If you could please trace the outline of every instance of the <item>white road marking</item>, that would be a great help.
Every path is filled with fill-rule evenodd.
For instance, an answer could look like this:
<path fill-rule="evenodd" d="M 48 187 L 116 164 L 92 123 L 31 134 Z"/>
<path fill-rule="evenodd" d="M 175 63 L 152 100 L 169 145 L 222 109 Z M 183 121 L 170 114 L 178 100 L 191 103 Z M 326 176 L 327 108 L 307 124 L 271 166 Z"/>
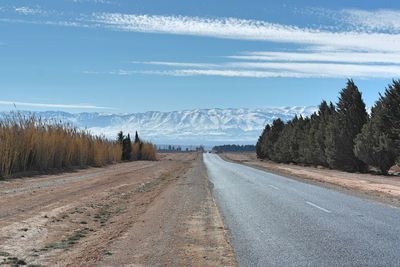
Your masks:
<path fill-rule="evenodd" d="M 331 213 L 332 212 L 319 206 L 311 202 L 307 201 L 306 202 L 307 204 L 314 207 L 327 213 Z"/>
<path fill-rule="evenodd" d="M 275 186 L 269 184 L 268 186 L 274 189 L 279 190 L 279 188 Z"/>

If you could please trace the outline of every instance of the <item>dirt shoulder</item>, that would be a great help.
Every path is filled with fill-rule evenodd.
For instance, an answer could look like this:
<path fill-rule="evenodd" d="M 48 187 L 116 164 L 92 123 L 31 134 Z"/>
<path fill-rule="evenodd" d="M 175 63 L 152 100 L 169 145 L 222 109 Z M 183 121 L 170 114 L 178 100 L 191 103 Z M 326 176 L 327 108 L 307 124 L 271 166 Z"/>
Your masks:
<path fill-rule="evenodd" d="M 31 264 L 46 266 L 142 266 L 189 265 L 207 266 L 236 265 L 233 251 L 227 240 L 223 224 L 208 187 L 206 174 L 200 154 L 162 154 L 158 162 L 136 162 L 119 164 L 99 169 L 94 168 L 71 173 L 5 181 L 0 181 L 0 265 Z"/>
<path fill-rule="evenodd" d="M 307 167 L 295 165 L 274 163 L 270 161 L 262 161 L 257 158 L 255 153 L 224 153 L 221 156 L 230 161 L 247 165 L 253 167 L 265 170 L 290 177 L 295 178 L 333 188 L 349 191 L 354 194 L 360 195 L 392 205 L 396 206 L 400 206 L 400 176 L 382 176 L 369 174 L 351 173 L 341 171 L 311 167 Z"/>

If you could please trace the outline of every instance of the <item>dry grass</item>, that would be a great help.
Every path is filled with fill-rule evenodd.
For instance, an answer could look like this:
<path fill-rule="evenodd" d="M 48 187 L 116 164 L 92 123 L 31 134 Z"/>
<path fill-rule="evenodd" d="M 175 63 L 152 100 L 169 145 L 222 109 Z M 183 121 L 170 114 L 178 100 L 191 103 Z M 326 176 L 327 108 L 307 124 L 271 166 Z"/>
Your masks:
<path fill-rule="evenodd" d="M 86 131 L 82 131 L 65 124 L 59 123 L 47 123 L 34 117 L 30 117 L 26 118 L 19 114 L 13 114 L 3 119 L 0 123 L 0 177 L 6 177 L 21 172 L 47 171 L 53 169 L 62 169 L 76 167 L 94 166 L 98 167 L 120 161 L 121 155 L 121 146 L 115 142 L 111 142 L 101 137 L 93 136 Z"/>
<path fill-rule="evenodd" d="M 140 143 L 136 143 L 132 144 L 132 159 L 135 160 L 147 160 L 152 161 L 156 160 L 157 156 L 156 155 L 156 148 L 152 143 L 144 142 L 138 142 Z"/>

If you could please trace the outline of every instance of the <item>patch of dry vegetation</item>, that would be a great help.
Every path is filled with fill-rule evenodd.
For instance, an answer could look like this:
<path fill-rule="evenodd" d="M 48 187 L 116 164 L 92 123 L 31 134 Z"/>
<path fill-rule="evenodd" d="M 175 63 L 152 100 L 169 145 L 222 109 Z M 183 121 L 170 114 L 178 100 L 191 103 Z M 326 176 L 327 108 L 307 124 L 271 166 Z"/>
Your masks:
<path fill-rule="evenodd" d="M 118 143 L 109 141 L 102 137 L 94 136 L 89 133 L 62 123 L 47 123 L 35 117 L 24 117 L 19 114 L 13 114 L 0 121 L 0 177 L 7 177 L 20 172 L 41 172 L 53 169 L 65 169 L 75 167 L 93 166 L 98 167 L 121 161 L 121 148 Z"/>
<path fill-rule="evenodd" d="M 151 143 L 145 142 L 138 142 L 140 143 L 136 143 L 132 144 L 132 156 L 134 160 L 149 160 L 153 161 L 156 160 L 156 150 L 155 146 Z"/>

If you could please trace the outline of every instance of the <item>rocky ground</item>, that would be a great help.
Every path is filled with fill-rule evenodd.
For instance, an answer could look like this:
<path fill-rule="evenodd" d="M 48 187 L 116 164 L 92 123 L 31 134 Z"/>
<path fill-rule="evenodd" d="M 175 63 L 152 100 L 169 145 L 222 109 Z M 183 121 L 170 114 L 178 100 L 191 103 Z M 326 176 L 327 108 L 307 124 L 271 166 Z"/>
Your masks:
<path fill-rule="evenodd" d="M 209 188 L 206 170 L 203 164 L 201 154 L 183 154 L 162 154 L 159 161 L 151 162 L 135 162 L 118 164 L 103 168 L 92 168 L 70 173 L 0 181 L 0 265 L 65 266 L 236 266 L 235 256 L 227 238 L 227 234 Z"/>

